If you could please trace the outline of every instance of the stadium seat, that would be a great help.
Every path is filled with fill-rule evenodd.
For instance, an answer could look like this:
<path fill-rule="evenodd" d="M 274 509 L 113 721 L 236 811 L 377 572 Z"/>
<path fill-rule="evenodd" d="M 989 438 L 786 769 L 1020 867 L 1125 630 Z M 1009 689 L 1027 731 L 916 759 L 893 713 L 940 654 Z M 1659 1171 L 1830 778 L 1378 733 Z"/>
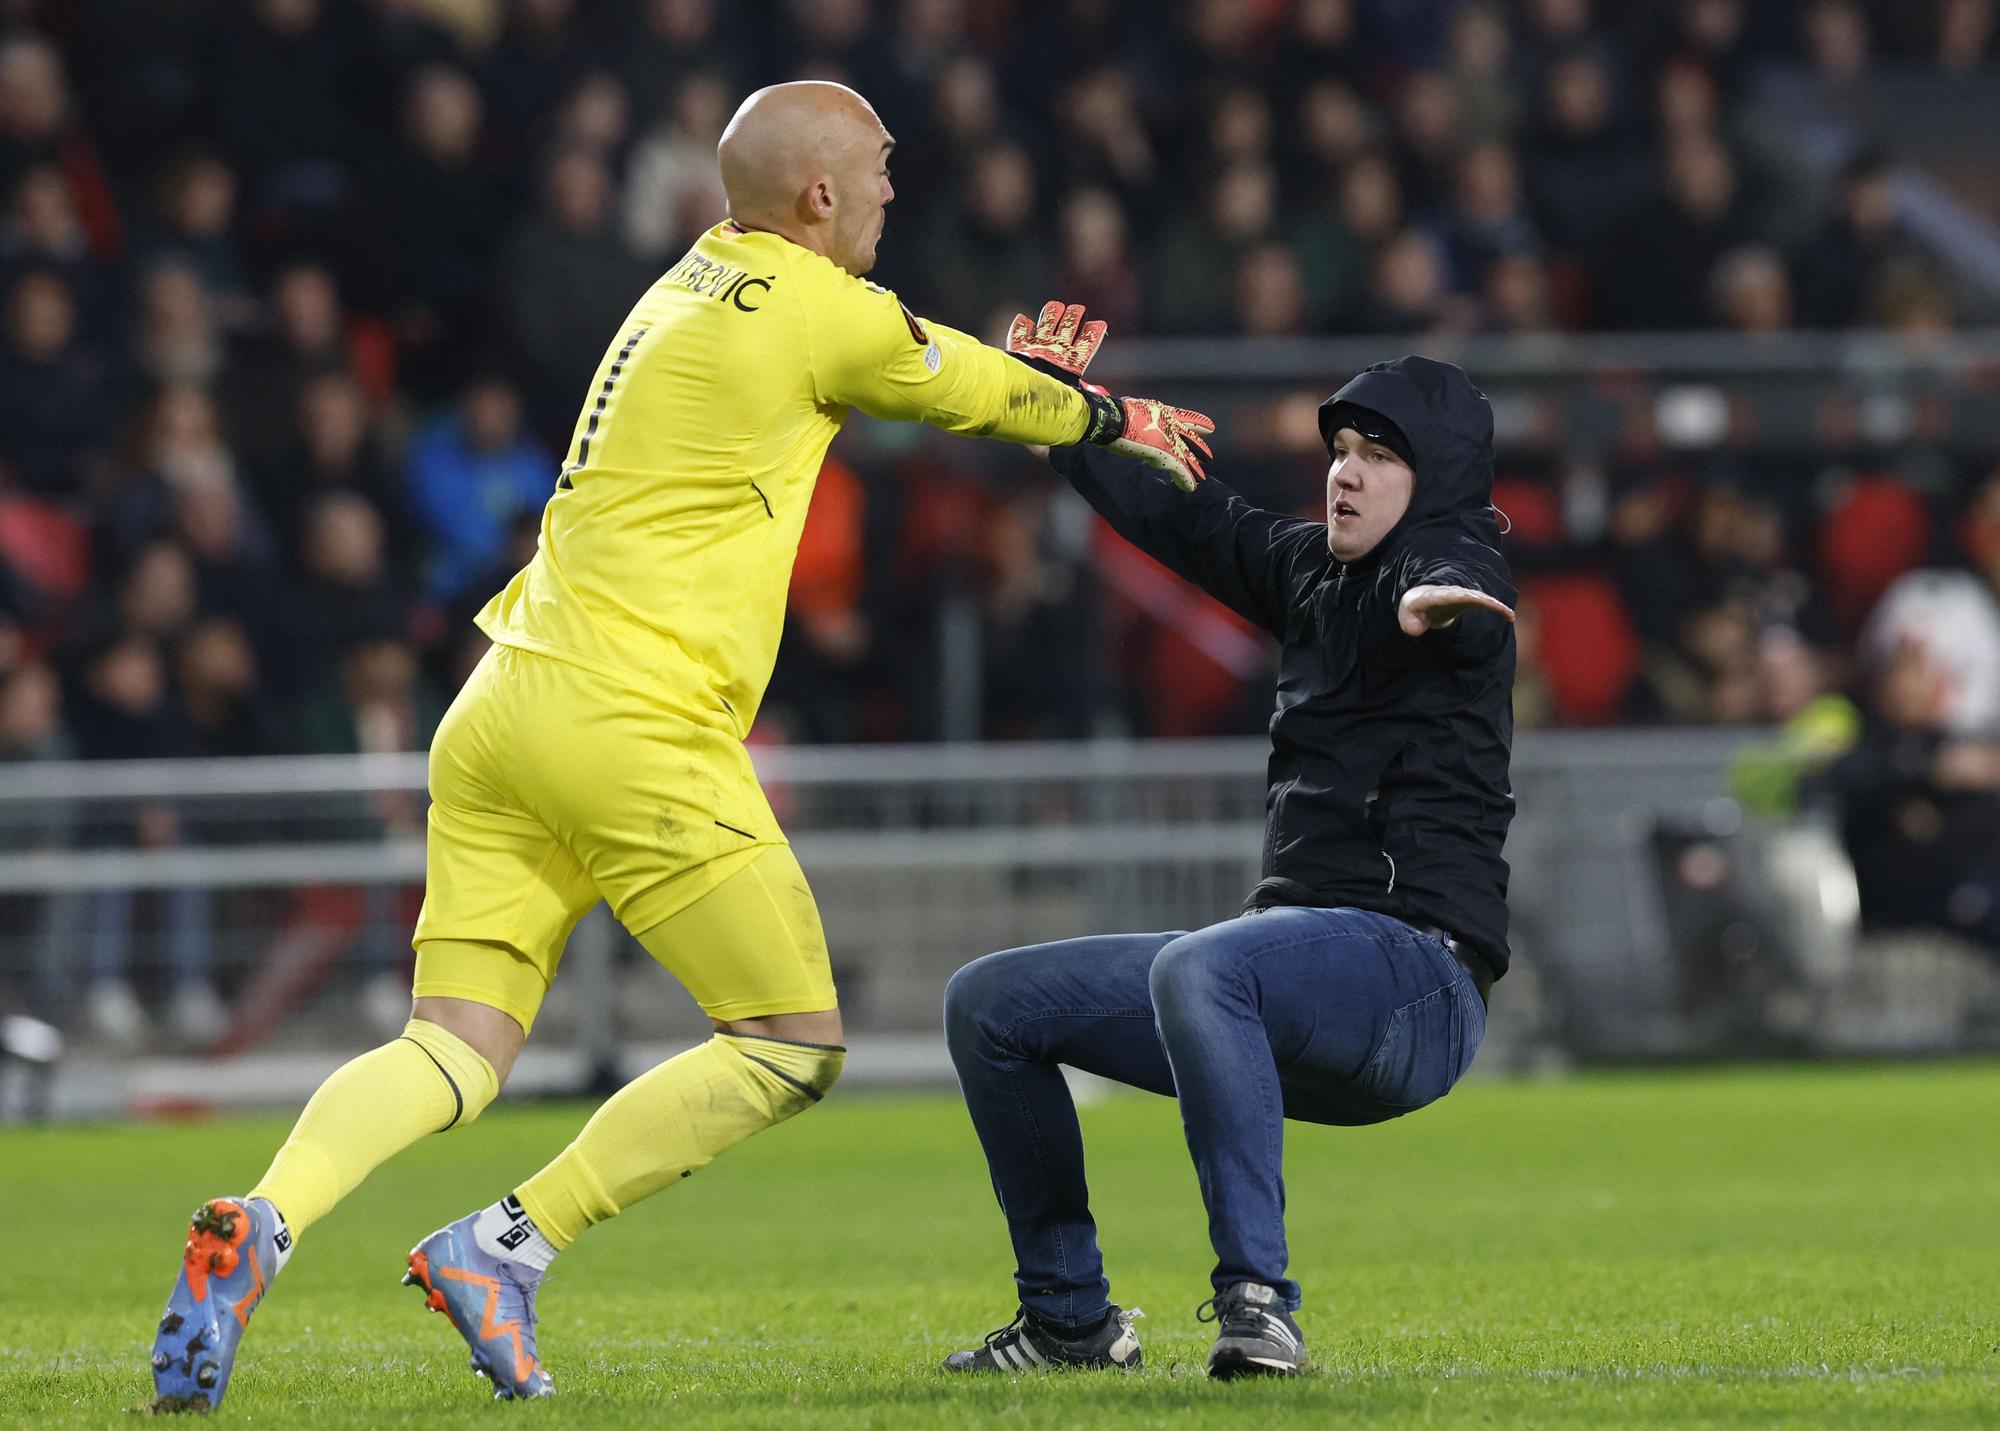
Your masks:
<path fill-rule="evenodd" d="M 89 584 L 91 573 L 89 534 L 81 523 L 55 507 L 22 497 L 0 498 L 0 558 L 22 578 L 47 596 L 66 602 L 80 596 Z"/>
<path fill-rule="evenodd" d="M 1569 725 L 1596 725 L 1615 721 L 1622 715 L 1627 694 L 1639 666 L 1640 644 L 1614 583 L 1600 573 L 1574 572 L 1521 578 L 1520 599 L 1535 606 L 1545 638 L 1539 642 L 1535 660 L 1552 693 L 1558 722 Z"/>
<path fill-rule="evenodd" d="M 1817 552 L 1826 596 L 1835 616 L 1850 633 L 1857 630 L 1876 601 L 1899 576 L 1923 564 L 1931 550 L 1932 518 L 1922 495 L 1885 474 L 1866 474 L 1851 482 L 1821 522 L 1817 536 Z"/>

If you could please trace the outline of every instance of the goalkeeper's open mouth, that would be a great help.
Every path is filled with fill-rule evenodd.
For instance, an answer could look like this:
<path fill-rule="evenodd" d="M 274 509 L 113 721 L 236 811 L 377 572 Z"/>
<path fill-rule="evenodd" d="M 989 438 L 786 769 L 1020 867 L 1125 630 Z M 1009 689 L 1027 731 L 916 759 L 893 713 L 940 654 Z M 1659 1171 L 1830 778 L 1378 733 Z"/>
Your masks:
<path fill-rule="evenodd" d="M 1331 515 L 1333 521 L 1337 524 L 1358 518 L 1360 514 L 1350 503 L 1343 499 L 1336 502 L 1333 506 Z"/>

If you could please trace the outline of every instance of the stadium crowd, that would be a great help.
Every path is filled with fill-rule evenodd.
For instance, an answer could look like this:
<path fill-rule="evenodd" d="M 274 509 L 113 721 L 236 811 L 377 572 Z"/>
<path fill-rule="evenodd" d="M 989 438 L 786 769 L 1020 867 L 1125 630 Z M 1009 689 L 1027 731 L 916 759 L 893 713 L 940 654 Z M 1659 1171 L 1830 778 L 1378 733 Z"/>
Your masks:
<path fill-rule="evenodd" d="M 1390 350 L 1470 333 L 1881 328 L 1922 338 L 1961 321 L 1959 291 L 1904 229 L 1886 161 L 1857 151 L 1833 185 L 1808 186 L 1749 116 L 1758 73 L 1779 64 L 1834 92 L 1884 62 L 1967 83 L 1995 79 L 1993 0 L 1867 5 L 1851 0 L 1197 0 L 1166 6 L 1115 0 L 223 0 L 0 0 L 0 758 L 19 760 L 419 748 L 480 648 L 468 617 L 523 559 L 590 373 L 635 295 L 723 211 L 713 147 L 738 98 L 758 84 L 813 75 L 855 84 L 900 138 L 880 278 L 922 313 L 986 335 L 1051 295 L 1086 304 L 1119 335 L 1395 335 Z M 1955 654 L 2000 712 L 2000 476 L 1960 461 L 1927 481 L 1889 465 L 1858 475 L 1833 411 L 1824 453 L 1780 470 L 1732 460 L 1677 467 L 1634 446 L 1587 475 L 1525 462 L 1501 481 L 1523 584 L 1521 723 L 1785 720 L 1853 680 L 1856 649 L 1907 650 L 1935 581 L 1870 629 L 1875 600 L 1926 563 L 1954 563 Z M 845 438 L 822 473 L 762 737 L 801 740 L 1225 733 L 1259 729 L 1268 708 L 1268 658 L 1232 618 L 1130 559 L 1019 453 Z M 1244 483 L 1263 500 L 1311 511 L 1323 462 L 1278 411 Z M 177 832 L 139 819 L 128 840 L 171 844 Z M 953 686 L 954 642 L 980 669 Z"/>

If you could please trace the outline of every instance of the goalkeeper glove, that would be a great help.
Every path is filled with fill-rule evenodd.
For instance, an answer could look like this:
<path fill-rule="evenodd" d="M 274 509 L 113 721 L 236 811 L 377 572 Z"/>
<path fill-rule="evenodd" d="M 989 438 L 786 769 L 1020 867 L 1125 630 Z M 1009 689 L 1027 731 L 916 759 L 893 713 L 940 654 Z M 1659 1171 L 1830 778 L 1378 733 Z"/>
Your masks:
<path fill-rule="evenodd" d="M 1200 458 L 1213 456 L 1203 437 L 1214 431 L 1214 423 L 1203 414 L 1145 398 L 1114 398 L 1104 389 L 1083 379 L 1108 327 L 1102 320 L 1083 322 L 1083 306 L 1046 303 L 1036 322 L 1017 314 L 1009 329 L 1007 352 L 1079 392 L 1090 406 L 1089 422 L 1081 439 L 1134 458 L 1167 474 L 1182 491 L 1189 491 L 1206 476 Z"/>

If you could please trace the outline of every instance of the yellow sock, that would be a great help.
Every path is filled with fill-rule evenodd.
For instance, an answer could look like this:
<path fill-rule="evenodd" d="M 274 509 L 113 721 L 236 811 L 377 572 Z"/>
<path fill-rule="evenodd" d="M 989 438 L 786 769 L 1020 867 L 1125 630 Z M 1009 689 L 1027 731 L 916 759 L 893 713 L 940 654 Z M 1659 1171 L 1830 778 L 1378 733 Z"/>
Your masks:
<path fill-rule="evenodd" d="M 732 1145 L 818 1101 L 839 1076 L 846 1052 L 839 1047 L 718 1033 L 713 1039 L 647 1072 L 606 1101 L 564 1153 L 515 1191 L 535 1225 L 560 1251 L 588 1228 L 702 1167 Z"/>
<path fill-rule="evenodd" d="M 266 1198 L 277 1207 L 295 1237 L 330 1210 L 380 1164 L 425 1135 L 473 1121 L 498 1093 L 498 1081 L 490 1064 L 468 1044 L 437 1024 L 412 1018 L 401 1037 L 347 1062 L 322 1084 L 303 1111 L 290 1136 L 250 1196 Z"/>

